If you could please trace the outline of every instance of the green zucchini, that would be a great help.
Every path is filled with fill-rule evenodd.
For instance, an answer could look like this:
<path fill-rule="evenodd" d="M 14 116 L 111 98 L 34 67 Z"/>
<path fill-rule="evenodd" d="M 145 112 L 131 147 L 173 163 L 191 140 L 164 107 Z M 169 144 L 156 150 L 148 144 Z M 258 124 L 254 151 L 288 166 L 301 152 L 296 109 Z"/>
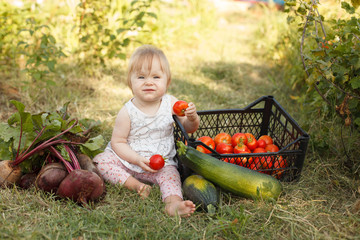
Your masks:
<path fill-rule="evenodd" d="M 201 208 L 212 214 L 215 213 L 218 204 L 219 198 L 217 190 L 215 186 L 209 181 L 205 179 L 199 175 L 191 175 L 184 180 L 183 185 L 183 190 L 184 194 L 189 200 L 193 201 L 196 205 L 200 205 Z"/>
<path fill-rule="evenodd" d="M 196 150 L 190 146 L 186 146 L 183 142 L 179 141 L 177 143 L 177 151 L 180 161 L 186 166 L 201 176 L 222 188 L 236 195 L 248 198 L 270 200 L 276 200 L 282 191 L 282 185 L 279 180 L 269 175 L 264 174 L 236 165 L 221 161 L 214 157 Z"/>

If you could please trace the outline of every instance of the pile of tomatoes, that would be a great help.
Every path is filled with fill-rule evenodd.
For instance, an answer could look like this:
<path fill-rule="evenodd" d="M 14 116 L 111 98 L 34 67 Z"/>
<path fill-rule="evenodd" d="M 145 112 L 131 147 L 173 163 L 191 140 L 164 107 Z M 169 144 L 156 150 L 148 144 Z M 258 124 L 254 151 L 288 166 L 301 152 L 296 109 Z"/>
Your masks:
<path fill-rule="evenodd" d="M 232 136 L 224 131 L 212 138 L 208 136 L 202 136 L 196 140 L 203 142 L 206 145 L 220 154 L 240 154 L 259 153 L 278 152 L 279 148 L 273 141 L 272 137 L 268 135 L 263 135 L 256 139 L 252 133 L 236 133 Z M 275 169 L 282 169 L 287 167 L 287 162 L 281 155 L 271 156 L 245 157 L 232 157 L 222 158 L 223 161 L 249 168 L 253 170 L 257 170 L 274 169 L 274 171 L 262 171 L 260 172 L 272 174 L 279 178 L 283 171 Z M 196 149 L 204 153 L 210 153 L 212 152 L 199 144 Z"/>

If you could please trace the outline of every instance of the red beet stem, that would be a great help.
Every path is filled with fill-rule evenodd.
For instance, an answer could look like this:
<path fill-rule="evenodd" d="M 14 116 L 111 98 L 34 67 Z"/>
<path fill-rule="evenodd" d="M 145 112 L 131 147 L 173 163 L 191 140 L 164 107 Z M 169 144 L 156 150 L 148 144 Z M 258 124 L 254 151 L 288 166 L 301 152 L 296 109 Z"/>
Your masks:
<path fill-rule="evenodd" d="M 74 169 L 81 169 L 80 165 L 76 156 L 69 146 L 65 145 L 65 148 L 69 155 L 71 160 L 72 160 L 73 166 L 74 164 Z"/>
<path fill-rule="evenodd" d="M 64 139 L 54 140 L 57 138 L 61 136 L 72 129 L 78 122 L 77 118 L 74 123 L 67 129 L 55 136 L 42 143 L 29 152 L 28 153 L 29 148 L 26 150 L 19 156 L 18 155 L 20 147 L 20 145 L 19 144 L 17 156 L 14 161 L 13 164 L 14 165 L 18 165 L 32 155 L 39 151 L 40 151 L 45 148 L 51 146 L 55 144 L 62 143 L 71 143 L 73 142 L 62 140 Z M 33 145 L 33 144 L 36 140 L 42 133 L 44 128 L 42 130 L 34 140 L 31 145 Z M 21 127 L 21 132 L 19 142 L 21 142 L 22 134 L 22 129 Z"/>
<path fill-rule="evenodd" d="M 22 119 L 20 116 L 20 133 L 18 147 L 16 157 L 15 159 L 17 159 L 19 155 L 20 151 L 21 142 L 23 133 L 23 128 Z"/>
<path fill-rule="evenodd" d="M 21 159 L 29 150 L 34 144 L 36 141 L 42 134 L 46 127 L 47 126 L 44 126 L 33 141 L 32 142 L 30 146 L 24 151 L 19 155 L 21 156 L 17 156 L 16 159 Z M 20 139 L 19 142 L 21 141 Z"/>
<path fill-rule="evenodd" d="M 49 147 L 49 148 L 52 153 L 62 161 L 66 168 L 69 173 L 73 171 L 74 169 L 69 162 L 65 160 L 59 152 L 52 146 Z"/>

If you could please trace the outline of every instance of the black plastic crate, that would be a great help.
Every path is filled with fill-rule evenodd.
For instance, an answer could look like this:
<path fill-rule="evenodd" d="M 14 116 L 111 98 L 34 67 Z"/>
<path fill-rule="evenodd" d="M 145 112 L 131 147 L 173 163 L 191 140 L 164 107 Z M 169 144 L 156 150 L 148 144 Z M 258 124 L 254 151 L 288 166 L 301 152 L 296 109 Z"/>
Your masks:
<path fill-rule="evenodd" d="M 200 118 L 200 125 L 197 131 L 191 134 L 186 133 L 186 132 L 176 116 L 174 116 L 175 124 L 174 137 L 175 141 L 179 140 L 195 148 L 200 144 L 211 151 L 210 155 L 214 156 L 220 160 L 227 158 L 228 160 L 242 158 L 250 159 L 251 158 L 271 158 L 271 162 L 273 166 L 277 166 L 278 168 L 270 168 L 263 166 L 256 171 L 272 175 L 283 181 L 293 181 L 299 179 L 302 169 L 309 139 L 309 135 L 305 132 L 274 98 L 273 96 L 263 96 L 246 107 L 242 109 L 226 109 L 202 111 L 197 111 Z M 251 132 L 257 139 L 262 135 L 268 135 L 272 137 L 274 142 L 280 149 L 278 153 L 261 153 L 239 154 L 219 154 L 196 139 L 202 136 L 209 136 L 213 138 L 220 132 L 226 132 L 232 135 L 238 132 Z M 188 174 L 190 170 L 180 163 L 180 174 Z M 286 160 L 286 166 L 279 167 L 279 163 Z"/>

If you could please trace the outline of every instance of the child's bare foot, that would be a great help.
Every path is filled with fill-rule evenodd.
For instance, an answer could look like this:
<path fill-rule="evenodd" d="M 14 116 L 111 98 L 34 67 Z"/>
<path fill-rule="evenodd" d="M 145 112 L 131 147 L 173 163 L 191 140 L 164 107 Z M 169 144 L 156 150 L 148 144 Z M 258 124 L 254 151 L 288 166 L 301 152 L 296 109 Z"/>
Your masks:
<path fill-rule="evenodd" d="M 135 178 L 131 176 L 125 181 L 124 186 L 129 189 L 137 192 L 142 199 L 143 197 L 143 199 L 148 197 L 152 188 L 151 187 L 150 185 L 145 184 L 142 182 L 141 182 Z"/>
<path fill-rule="evenodd" d="M 189 217 L 195 210 L 195 204 L 191 201 L 188 200 L 184 201 L 179 197 L 177 198 L 179 199 L 173 199 L 170 201 L 165 201 L 166 204 L 165 209 L 166 213 L 170 216 L 174 216 L 178 215 L 182 217 Z"/>
<path fill-rule="evenodd" d="M 152 188 L 151 186 L 146 184 L 141 184 L 143 185 L 139 185 L 139 187 L 137 191 L 137 192 L 141 198 L 147 198 L 149 195 Z"/>

